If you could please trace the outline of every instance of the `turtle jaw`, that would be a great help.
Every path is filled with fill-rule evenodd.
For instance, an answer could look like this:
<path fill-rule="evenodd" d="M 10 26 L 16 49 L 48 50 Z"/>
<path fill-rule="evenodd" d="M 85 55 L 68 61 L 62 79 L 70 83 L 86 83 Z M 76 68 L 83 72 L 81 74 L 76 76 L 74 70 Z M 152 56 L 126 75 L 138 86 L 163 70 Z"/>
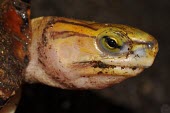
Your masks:
<path fill-rule="evenodd" d="M 103 62 L 99 61 L 88 61 L 84 62 L 74 63 L 73 64 L 70 68 L 72 68 L 74 70 L 79 68 L 78 72 L 80 75 L 93 76 L 103 75 L 106 76 L 123 76 L 127 77 L 134 76 L 140 73 L 144 68 L 144 67 L 131 66 L 119 65 L 113 65 L 107 64 Z"/>

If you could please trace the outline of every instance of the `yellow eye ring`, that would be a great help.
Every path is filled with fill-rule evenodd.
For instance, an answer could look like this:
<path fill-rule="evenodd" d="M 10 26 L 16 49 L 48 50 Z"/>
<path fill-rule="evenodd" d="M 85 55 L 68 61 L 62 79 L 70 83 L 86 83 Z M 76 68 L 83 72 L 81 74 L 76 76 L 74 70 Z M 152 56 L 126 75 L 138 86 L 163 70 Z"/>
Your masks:
<path fill-rule="evenodd" d="M 99 49 L 103 52 L 110 54 L 117 54 L 122 53 L 119 51 L 123 50 L 125 44 L 127 40 L 127 38 L 124 34 L 119 31 L 114 30 L 111 28 L 107 28 L 109 29 L 106 29 L 98 34 L 97 39 L 97 44 Z"/>
<path fill-rule="evenodd" d="M 122 41 L 119 40 L 113 37 L 107 36 L 103 36 L 101 39 L 103 45 L 110 49 L 111 50 L 117 49 L 121 49 L 122 45 Z"/>

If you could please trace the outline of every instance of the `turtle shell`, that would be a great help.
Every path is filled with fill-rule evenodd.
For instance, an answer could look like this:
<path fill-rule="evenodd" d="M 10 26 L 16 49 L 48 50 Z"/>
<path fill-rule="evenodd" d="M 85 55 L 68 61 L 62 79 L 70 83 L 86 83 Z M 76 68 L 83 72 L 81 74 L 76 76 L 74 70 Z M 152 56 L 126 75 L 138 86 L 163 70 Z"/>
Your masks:
<path fill-rule="evenodd" d="M 26 2 L 30 2 L 27 0 L 28 1 L 12 0 L 0 0 L 0 107 L 4 105 L 9 98 L 15 94 L 15 92 L 20 86 L 22 84 L 24 71 L 29 61 L 29 57 L 28 48 L 29 44 L 31 41 L 30 34 L 31 34 L 29 26 L 30 16 L 30 5 Z"/>

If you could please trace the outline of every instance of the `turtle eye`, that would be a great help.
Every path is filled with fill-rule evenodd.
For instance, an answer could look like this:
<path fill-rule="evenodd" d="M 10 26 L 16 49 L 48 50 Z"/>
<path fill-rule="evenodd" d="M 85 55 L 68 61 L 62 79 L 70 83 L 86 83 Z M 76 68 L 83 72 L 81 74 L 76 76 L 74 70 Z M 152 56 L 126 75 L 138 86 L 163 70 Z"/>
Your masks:
<path fill-rule="evenodd" d="M 102 42 L 103 46 L 104 46 L 109 49 L 112 50 L 120 49 L 118 50 L 120 50 L 122 46 L 121 41 L 120 41 L 117 39 L 113 37 L 107 36 L 103 36 L 101 40 L 102 40 Z"/>
<path fill-rule="evenodd" d="M 97 44 L 99 50 L 104 53 L 110 55 L 116 55 L 123 54 L 128 52 L 128 48 L 130 48 L 128 43 L 129 41 L 129 40 L 126 34 L 119 30 L 112 28 L 103 28 L 105 29 L 101 29 L 98 31 L 97 32 L 96 44 Z"/>
<path fill-rule="evenodd" d="M 99 34 L 97 39 L 97 43 L 99 48 L 101 51 L 106 53 L 106 52 L 110 54 L 118 54 L 122 49 L 124 45 L 124 39 L 122 38 L 121 37 L 119 34 L 111 32 L 112 33 L 104 32 L 100 34 Z"/>

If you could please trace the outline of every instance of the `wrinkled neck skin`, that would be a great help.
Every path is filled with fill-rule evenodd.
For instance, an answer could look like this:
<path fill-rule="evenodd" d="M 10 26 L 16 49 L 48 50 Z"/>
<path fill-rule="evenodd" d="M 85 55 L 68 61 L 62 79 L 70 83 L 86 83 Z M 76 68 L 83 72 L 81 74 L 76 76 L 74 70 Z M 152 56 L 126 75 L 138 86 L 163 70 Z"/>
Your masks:
<path fill-rule="evenodd" d="M 154 60 L 158 50 L 158 44 L 156 40 L 150 35 L 138 29 L 122 25 L 108 24 L 101 24 L 93 22 L 83 21 L 63 18 L 55 17 L 41 17 L 39 18 L 33 19 L 31 23 L 32 27 L 32 41 L 29 48 L 30 56 L 30 61 L 26 69 L 25 80 L 30 83 L 42 83 L 50 86 L 62 88 L 67 89 L 99 89 L 107 87 L 120 82 L 127 78 L 135 76 L 144 70 L 144 68 L 147 68 L 151 66 Z M 112 41 L 105 37 L 112 37 Z"/>

